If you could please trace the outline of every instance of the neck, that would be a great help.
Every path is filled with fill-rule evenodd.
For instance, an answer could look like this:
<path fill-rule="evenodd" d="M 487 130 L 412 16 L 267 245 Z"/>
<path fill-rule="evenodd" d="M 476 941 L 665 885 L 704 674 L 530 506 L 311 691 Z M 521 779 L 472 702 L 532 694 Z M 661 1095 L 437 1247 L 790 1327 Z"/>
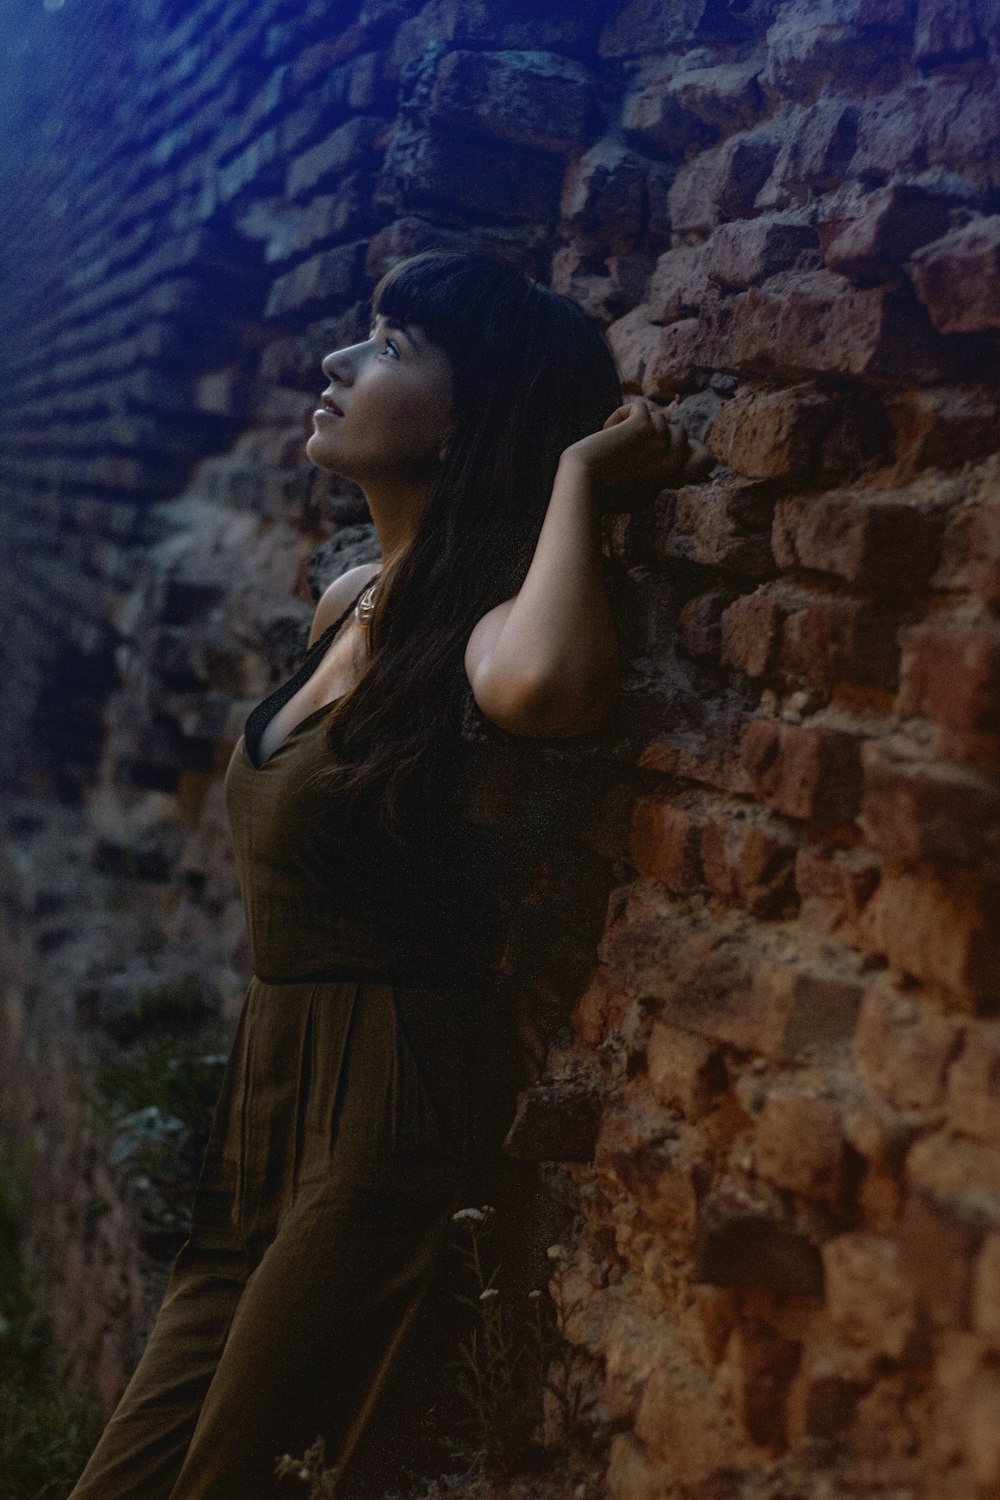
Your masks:
<path fill-rule="evenodd" d="M 431 485 L 402 484 L 395 486 L 380 484 L 362 487 L 378 535 L 384 568 L 391 564 L 406 551 L 415 536 L 419 522 L 431 494 Z"/>

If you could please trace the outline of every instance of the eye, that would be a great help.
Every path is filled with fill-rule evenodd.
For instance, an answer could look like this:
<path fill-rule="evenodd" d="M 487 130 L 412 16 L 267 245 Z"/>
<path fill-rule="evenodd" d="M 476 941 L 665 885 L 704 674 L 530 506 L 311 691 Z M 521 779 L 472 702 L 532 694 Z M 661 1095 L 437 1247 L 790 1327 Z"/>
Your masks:
<path fill-rule="evenodd" d="M 399 360 L 400 356 L 398 347 L 395 342 L 391 340 L 387 340 L 386 345 L 382 353 L 386 354 L 391 350 L 395 358 Z"/>

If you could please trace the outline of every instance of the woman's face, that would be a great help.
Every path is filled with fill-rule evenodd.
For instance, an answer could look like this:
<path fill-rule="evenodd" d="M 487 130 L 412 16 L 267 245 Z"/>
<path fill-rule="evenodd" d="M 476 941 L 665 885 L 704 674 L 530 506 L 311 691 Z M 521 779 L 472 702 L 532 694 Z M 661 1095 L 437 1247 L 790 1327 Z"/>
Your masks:
<path fill-rule="evenodd" d="M 306 444 L 306 454 L 313 463 L 364 484 L 381 480 L 426 482 L 439 466 L 450 425 L 452 405 L 452 366 L 443 349 L 429 341 L 418 326 L 401 324 L 379 313 L 368 340 L 328 354 L 321 365 L 330 382 L 313 417 L 314 431 Z"/>

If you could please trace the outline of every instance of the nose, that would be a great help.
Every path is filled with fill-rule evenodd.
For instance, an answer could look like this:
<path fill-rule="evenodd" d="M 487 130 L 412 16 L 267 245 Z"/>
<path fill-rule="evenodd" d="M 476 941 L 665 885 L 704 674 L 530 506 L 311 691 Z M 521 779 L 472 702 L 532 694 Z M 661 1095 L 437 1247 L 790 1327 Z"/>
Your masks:
<path fill-rule="evenodd" d="M 350 350 L 342 349 L 327 354 L 321 362 L 321 368 L 324 374 L 329 378 L 338 380 L 342 383 L 348 383 L 349 357 Z"/>

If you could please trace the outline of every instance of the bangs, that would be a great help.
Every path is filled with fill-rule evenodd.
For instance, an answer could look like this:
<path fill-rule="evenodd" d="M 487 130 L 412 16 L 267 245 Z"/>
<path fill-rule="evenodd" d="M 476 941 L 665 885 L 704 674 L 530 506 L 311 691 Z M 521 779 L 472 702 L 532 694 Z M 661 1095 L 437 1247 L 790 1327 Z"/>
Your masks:
<path fill-rule="evenodd" d="M 506 262 L 488 256 L 428 250 L 403 260 L 384 274 L 372 293 L 372 312 L 420 327 L 430 340 L 451 354 L 465 347 L 470 338 L 481 341 L 496 329 L 498 303 L 504 303 L 509 332 L 511 297 L 526 305 L 530 288 L 518 272 Z"/>

